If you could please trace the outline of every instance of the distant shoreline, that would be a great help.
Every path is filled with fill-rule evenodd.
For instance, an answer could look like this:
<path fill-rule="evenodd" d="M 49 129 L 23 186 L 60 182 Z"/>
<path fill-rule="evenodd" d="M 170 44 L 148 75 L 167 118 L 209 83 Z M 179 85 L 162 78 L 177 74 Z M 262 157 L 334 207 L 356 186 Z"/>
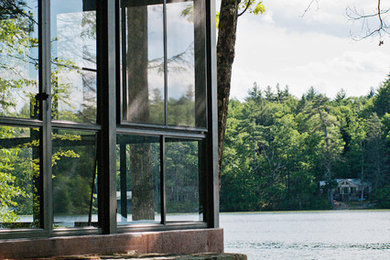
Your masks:
<path fill-rule="evenodd" d="M 333 212 L 354 211 L 358 212 L 361 211 L 370 211 L 377 212 L 386 211 L 390 211 L 390 209 L 377 209 L 373 208 L 367 209 L 369 208 L 352 208 L 348 209 L 336 209 L 316 210 L 291 210 L 271 211 L 246 211 L 226 212 L 220 212 L 220 214 L 227 214 L 225 215 L 234 214 L 268 214 L 289 213 L 323 213 L 327 212 L 329 213 Z"/>

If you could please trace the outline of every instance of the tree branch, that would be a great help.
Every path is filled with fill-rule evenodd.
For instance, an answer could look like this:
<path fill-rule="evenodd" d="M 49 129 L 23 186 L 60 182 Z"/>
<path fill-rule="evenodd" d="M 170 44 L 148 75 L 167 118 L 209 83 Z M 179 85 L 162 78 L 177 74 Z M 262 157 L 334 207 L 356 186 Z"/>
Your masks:
<path fill-rule="evenodd" d="M 383 38 L 383 34 L 390 34 L 389 27 L 386 23 L 384 19 L 383 15 L 390 13 L 390 9 L 382 9 L 381 7 L 382 3 L 381 0 L 377 0 L 377 7 L 375 13 L 366 14 L 359 12 L 356 8 L 346 7 L 346 14 L 349 20 L 356 21 L 361 21 L 363 30 L 365 27 L 366 31 L 365 36 L 354 37 L 351 32 L 351 37 L 355 40 L 360 40 L 368 38 L 378 34 L 379 38 L 379 47 L 384 43 Z M 311 8 L 314 3 L 319 4 L 319 0 L 311 0 L 307 7 L 303 13 L 300 17 L 304 17 L 308 12 Z M 377 18 L 378 22 L 376 29 L 371 29 L 368 22 L 369 18 Z"/>
<path fill-rule="evenodd" d="M 250 0 L 248 0 L 247 4 L 244 10 L 239 14 L 237 14 L 237 18 L 244 14 L 248 9 L 252 3 L 252 1 Z"/>
<path fill-rule="evenodd" d="M 319 4 L 318 0 L 311 0 L 311 1 L 307 7 L 304 11 L 302 15 L 299 17 L 303 18 L 310 9 L 314 3 L 316 3 L 318 8 Z"/>
<path fill-rule="evenodd" d="M 355 8 L 349 8 L 351 7 L 346 8 L 346 14 L 349 20 L 356 21 L 361 21 L 362 25 L 362 29 L 366 28 L 366 32 L 364 36 L 356 37 L 351 35 L 353 39 L 358 40 L 366 39 L 375 35 L 379 35 L 379 46 L 383 45 L 383 33 L 389 34 L 389 27 L 384 20 L 383 15 L 389 13 L 390 9 L 381 9 L 381 0 L 377 0 L 377 7 L 374 13 L 367 14 L 360 12 Z M 373 18 L 377 18 L 378 22 L 376 29 L 371 29 L 369 23 L 369 19 Z"/>

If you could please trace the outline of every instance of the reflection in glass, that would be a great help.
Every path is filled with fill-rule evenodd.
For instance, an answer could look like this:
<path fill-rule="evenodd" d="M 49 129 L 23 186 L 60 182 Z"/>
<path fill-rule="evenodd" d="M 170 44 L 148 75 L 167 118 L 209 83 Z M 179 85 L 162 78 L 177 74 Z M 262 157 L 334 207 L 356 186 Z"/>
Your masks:
<path fill-rule="evenodd" d="M 123 79 L 126 85 L 124 93 L 125 104 L 123 118 L 127 121 L 139 123 L 153 123 L 160 124 L 164 123 L 164 65 L 163 32 L 163 4 L 147 6 L 131 6 L 132 1 L 128 1 L 129 6 L 124 9 L 126 12 L 126 57 L 123 62 L 126 64 L 126 74 Z"/>
<path fill-rule="evenodd" d="M 33 129 L 27 128 L 2 126 L 0 129 L 0 228 L 40 228 L 40 213 L 41 189 L 39 157 L 40 153 L 39 140 L 39 129 Z"/>
<path fill-rule="evenodd" d="M 168 55 L 167 59 L 168 73 L 168 124 L 180 126 L 195 126 L 195 80 L 194 37 L 194 24 L 191 14 L 183 15 L 183 10 L 192 7 L 192 3 L 184 2 L 167 4 L 167 49 Z"/>
<path fill-rule="evenodd" d="M 130 222 L 135 223 L 141 223 L 160 222 L 160 200 L 160 147 L 159 138 L 155 137 L 129 136 L 123 135 L 119 135 L 117 145 L 117 205 L 118 211 L 117 220 L 119 225 Z"/>
<path fill-rule="evenodd" d="M 30 118 L 36 118 L 37 114 L 36 103 L 34 98 L 38 91 L 38 28 L 37 24 L 38 18 L 38 0 L 14 1 L 6 1 L 2 0 L 0 3 L 0 116 Z"/>
<path fill-rule="evenodd" d="M 165 178 L 166 202 L 166 221 L 199 221 L 200 219 L 201 208 L 200 197 L 200 187 L 199 182 L 200 174 L 199 153 L 198 149 L 199 143 L 198 141 L 194 141 L 171 139 L 166 139 L 166 155 Z"/>
<path fill-rule="evenodd" d="M 96 122 L 96 32 L 96 5 L 95 0 L 70 0 L 65 2 L 61 0 L 52 0 L 51 7 L 52 65 L 52 95 L 53 119 L 58 120 L 64 120 L 76 122 L 92 123 Z"/>
<path fill-rule="evenodd" d="M 53 141 L 52 161 L 53 187 L 54 228 L 69 227 L 74 227 L 91 225 L 97 221 L 96 213 L 97 215 L 96 162 L 96 134 L 93 132 L 68 130 L 55 130 L 52 135 Z"/>

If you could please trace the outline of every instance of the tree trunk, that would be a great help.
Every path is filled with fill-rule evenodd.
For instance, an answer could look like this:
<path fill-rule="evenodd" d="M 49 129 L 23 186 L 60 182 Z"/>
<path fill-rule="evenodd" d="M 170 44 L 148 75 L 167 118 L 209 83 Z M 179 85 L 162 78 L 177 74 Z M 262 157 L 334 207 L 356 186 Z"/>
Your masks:
<path fill-rule="evenodd" d="M 151 145 L 147 143 L 138 144 L 130 145 L 130 162 L 132 198 L 132 220 L 154 220 L 154 192 L 153 179 L 152 160 L 152 156 Z"/>
<path fill-rule="evenodd" d="M 222 0 L 221 2 L 217 49 L 217 63 L 218 105 L 218 140 L 219 144 L 218 148 L 219 164 L 219 179 L 221 183 L 222 158 L 223 154 L 225 133 L 230 91 L 231 83 L 232 67 L 234 59 L 235 53 L 236 32 L 237 26 L 237 13 L 240 0 Z"/>
<path fill-rule="evenodd" d="M 127 8 L 127 22 L 128 36 L 127 41 L 128 47 L 127 60 L 126 58 L 128 75 L 127 82 L 127 88 L 128 100 L 126 112 L 126 117 L 128 121 L 135 122 L 149 122 L 149 97 L 148 74 L 148 17 L 147 6 L 140 6 L 136 7 L 131 7 Z M 154 220 L 154 200 L 153 179 L 151 145 L 147 143 L 141 143 L 139 144 L 130 144 L 130 175 L 132 195 L 132 220 Z"/>

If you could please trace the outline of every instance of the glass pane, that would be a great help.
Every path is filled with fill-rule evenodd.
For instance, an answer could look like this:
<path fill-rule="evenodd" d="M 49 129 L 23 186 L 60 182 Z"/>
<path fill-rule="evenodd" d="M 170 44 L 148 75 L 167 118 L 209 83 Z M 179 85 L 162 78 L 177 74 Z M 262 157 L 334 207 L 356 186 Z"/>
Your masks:
<path fill-rule="evenodd" d="M 96 173 L 96 134 L 93 132 L 68 130 L 55 130 L 53 133 L 53 153 L 52 157 L 53 191 L 54 225 L 55 228 L 68 227 L 74 227 L 92 225 L 92 222 L 97 222 L 97 204 Z"/>
<path fill-rule="evenodd" d="M 0 116 L 27 118 L 36 118 L 37 114 L 37 110 L 35 106 L 35 96 L 38 91 L 38 28 L 37 24 L 38 18 L 38 1 L 34 0 L 27 0 L 25 1 L 0 1 Z"/>
<path fill-rule="evenodd" d="M 40 211 L 41 191 L 40 164 L 39 129 L 33 129 L 27 128 L 2 126 L 0 129 L 0 228 L 40 228 Z"/>
<path fill-rule="evenodd" d="M 147 137 L 118 135 L 117 154 L 117 206 L 118 210 L 117 219 L 119 225 L 129 223 L 158 223 L 161 221 L 160 210 L 161 206 L 160 185 L 160 145 L 159 138 L 155 137 Z"/>
<path fill-rule="evenodd" d="M 157 4 L 150 6 L 128 6 L 125 8 L 126 14 L 125 24 L 126 30 L 126 37 L 125 42 L 126 54 L 123 61 L 126 65 L 125 88 L 124 93 L 124 112 L 123 119 L 130 122 L 163 124 L 165 120 L 164 113 L 164 65 L 163 32 L 163 4 Z M 132 1 L 127 1 L 130 5 Z"/>
<path fill-rule="evenodd" d="M 52 0 L 51 7 L 52 67 L 52 99 L 53 119 L 58 120 L 64 120 L 76 122 L 92 123 L 96 123 L 96 103 L 97 101 L 96 88 L 96 15 L 95 0 L 71 0 L 67 1 L 57 0 Z"/>
<path fill-rule="evenodd" d="M 201 220 L 200 186 L 199 183 L 200 174 L 199 153 L 198 148 L 201 142 L 195 141 L 182 140 L 174 139 L 166 139 L 166 165 L 165 172 L 166 194 L 166 210 L 167 214 L 166 219 L 168 221 L 197 221 Z"/>
<path fill-rule="evenodd" d="M 186 8 L 192 8 L 192 3 L 185 2 L 167 4 L 167 27 L 168 77 L 168 124 L 182 126 L 195 126 L 195 100 L 196 96 L 195 89 L 195 70 L 194 47 L 194 26 L 191 13 L 186 15 L 182 14 Z"/>

